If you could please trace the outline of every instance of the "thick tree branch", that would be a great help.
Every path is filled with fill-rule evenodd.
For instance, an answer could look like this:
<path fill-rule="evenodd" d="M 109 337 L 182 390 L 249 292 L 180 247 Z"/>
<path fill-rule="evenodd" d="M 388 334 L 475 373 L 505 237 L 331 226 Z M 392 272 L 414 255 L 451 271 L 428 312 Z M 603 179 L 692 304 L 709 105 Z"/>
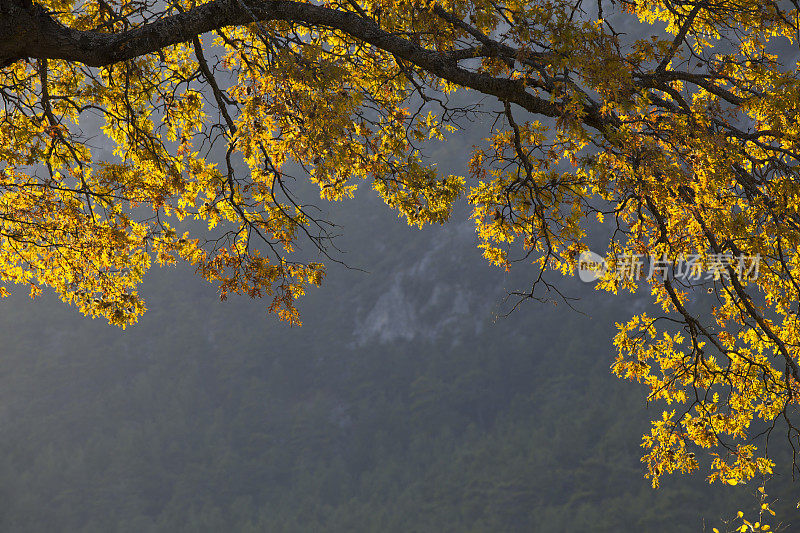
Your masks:
<path fill-rule="evenodd" d="M 255 1 L 251 0 L 218 0 L 156 21 L 131 30 L 115 34 L 75 30 L 60 24 L 32 3 L 22 10 L 24 0 L 0 0 L 0 15 L 9 5 L 19 25 L 28 28 L 23 38 L 15 34 L 5 38 L 0 36 L 0 66 L 25 57 L 67 60 L 99 67 L 145 55 L 175 44 L 191 41 L 198 35 L 227 26 L 253 23 L 253 15 L 261 21 L 287 21 L 311 27 L 321 27 L 337 30 L 394 55 L 445 80 L 518 105 L 531 112 L 551 117 L 560 117 L 563 112 L 560 105 L 529 93 L 521 81 L 495 77 L 463 68 L 448 53 L 432 51 L 403 38 L 383 30 L 373 21 L 354 13 L 286 0 Z M 602 115 L 595 106 L 586 105 L 583 122 L 601 132 L 611 125 L 613 119 Z"/>

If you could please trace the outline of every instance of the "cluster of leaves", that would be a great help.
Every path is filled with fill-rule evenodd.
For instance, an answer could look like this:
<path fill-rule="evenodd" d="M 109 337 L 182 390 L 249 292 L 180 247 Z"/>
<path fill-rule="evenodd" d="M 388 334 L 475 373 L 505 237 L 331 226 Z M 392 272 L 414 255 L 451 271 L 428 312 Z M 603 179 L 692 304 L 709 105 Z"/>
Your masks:
<path fill-rule="evenodd" d="M 328 200 L 344 199 L 363 178 L 411 224 L 444 223 L 456 198 L 467 194 L 485 257 L 507 268 L 522 254 L 541 268 L 527 295 L 534 297 L 548 270 L 573 272 L 594 219 L 614 221 L 615 230 L 608 243 L 610 264 L 621 254 L 647 254 L 671 261 L 696 254 L 707 268 L 720 254 L 761 258 L 760 277 L 747 279 L 728 262 L 715 277 L 682 284 L 666 275 L 650 278 L 653 299 L 664 308 L 663 318 L 641 314 L 619 327 L 615 373 L 650 385 L 649 399 L 680 405 L 657 420 L 644 440 L 646 464 L 655 486 L 663 473 L 699 468 L 693 449 L 713 449 L 710 479 L 735 484 L 772 471 L 773 463 L 752 440 L 754 422 L 763 421 L 770 432 L 782 419 L 794 447 L 800 447 L 800 435 L 790 416 L 800 400 L 798 301 L 800 297 L 800 182 L 797 178 L 800 75 L 781 61 L 780 46 L 798 39 L 798 9 L 756 0 L 620 1 L 618 6 L 557 0 L 420 2 L 404 0 L 350 0 L 319 5 L 284 0 L 161 4 L 91 0 L 41 3 L 66 27 L 89 34 L 127 34 L 169 19 L 177 24 L 216 6 L 225 14 L 212 36 L 162 38 L 163 46 L 131 36 L 125 61 L 92 68 L 73 59 L 80 51 L 14 62 L 0 71 L 2 170 L 0 275 L 7 282 L 48 285 L 87 314 L 101 315 L 118 325 L 132 324 L 145 308 L 134 289 L 151 262 L 189 261 L 225 295 L 232 292 L 272 296 L 271 309 L 293 323 L 300 321 L 292 301 L 325 275 L 322 264 L 300 260 L 294 249 L 305 238 L 326 254 L 332 229 L 289 189 L 289 164 L 301 166 Z M 451 104 L 450 95 L 461 86 L 483 93 L 499 105 L 481 108 L 497 117 L 485 146 L 475 148 L 467 177 L 442 176 L 420 151 L 425 140 L 442 139 L 479 109 Z M 100 157 L 83 130 L 91 119 L 99 121 L 114 156 Z M 688 303 L 704 283 L 718 296 L 709 313 L 695 314 Z M 613 292 L 636 285 L 611 269 L 598 286 Z M 619 29 L 618 22 L 640 25 L 645 35 L 630 36 Z M 176 229 L 184 218 L 206 223 L 208 234 L 195 224 Z"/>

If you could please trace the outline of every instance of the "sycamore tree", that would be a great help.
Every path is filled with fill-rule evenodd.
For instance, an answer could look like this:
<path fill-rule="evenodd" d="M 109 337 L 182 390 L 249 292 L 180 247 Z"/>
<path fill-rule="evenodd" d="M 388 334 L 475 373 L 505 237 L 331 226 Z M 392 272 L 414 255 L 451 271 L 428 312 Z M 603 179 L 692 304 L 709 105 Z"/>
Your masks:
<path fill-rule="evenodd" d="M 587 230 L 603 223 L 611 229 L 603 251 L 611 267 L 599 272 L 599 290 L 633 290 L 637 276 L 620 276 L 617 266 L 630 257 L 652 256 L 669 265 L 646 278 L 659 314 L 639 314 L 618 327 L 614 373 L 649 386 L 648 400 L 669 404 L 642 442 L 647 472 L 655 487 L 663 474 L 706 469 L 710 479 L 737 485 L 773 471 L 763 438 L 775 429 L 800 449 L 795 419 L 800 403 L 800 116 L 800 78 L 794 52 L 800 33 L 798 3 L 755 0 L 337 0 L 310 2 L 283 0 L 0 0 L 0 293 L 22 284 L 34 295 L 48 286 L 84 313 L 125 327 L 146 310 L 136 290 L 151 263 L 191 262 L 198 274 L 218 285 L 222 297 L 235 292 L 266 297 L 271 310 L 292 323 L 300 321 L 293 301 L 325 276 L 324 264 L 302 260 L 296 245 L 309 241 L 333 261 L 331 225 L 295 195 L 289 168 L 315 182 L 323 200 L 347 199 L 364 180 L 410 224 L 445 223 L 458 198 L 468 200 L 486 259 L 507 269 L 520 259 L 537 267 L 527 297 L 556 287 L 553 275 L 573 274 L 587 246 Z M 425 143 L 445 141 L 476 113 L 487 113 L 485 143 L 473 148 L 463 176 L 443 175 L 425 155 Z M 711 275 L 675 277 L 674 266 L 687 259 Z M 744 256 L 760 260 L 757 275 L 736 263 Z M 711 303 L 695 306 L 699 287 Z"/>

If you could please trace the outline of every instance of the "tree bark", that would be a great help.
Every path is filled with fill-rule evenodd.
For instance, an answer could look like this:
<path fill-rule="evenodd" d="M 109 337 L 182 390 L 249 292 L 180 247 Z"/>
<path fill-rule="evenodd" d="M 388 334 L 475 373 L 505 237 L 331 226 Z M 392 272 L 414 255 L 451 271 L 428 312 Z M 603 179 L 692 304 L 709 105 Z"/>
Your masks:
<path fill-rule="evenodd" d="M 28 0 L 0 0 L 0 69 L 24 57 L 29 57 L 28 50 L 37 45 L 44 33 L 55 30 L 57 25 L 55 21 L 40 7 Z"/>

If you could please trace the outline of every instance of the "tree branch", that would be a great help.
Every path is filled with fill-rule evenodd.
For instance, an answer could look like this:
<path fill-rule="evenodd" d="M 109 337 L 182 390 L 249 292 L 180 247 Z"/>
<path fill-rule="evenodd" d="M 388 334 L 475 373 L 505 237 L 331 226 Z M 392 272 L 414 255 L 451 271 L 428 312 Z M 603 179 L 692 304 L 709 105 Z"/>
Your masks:
<path fill-rule="evenodd" d="M 29 28 L 23 42 L 13 35 L 9 38 L 0 37 L 0 66 L 25 57 L 68 60 L 96 67 L 105 66 L 151 53 L 175 44 L 192 41 L 198 35 L 228 26 L 252 23 L 254 14 L 260 21 L 287 21 L 307 26 L 333 29 L 399 57 L 445 80 L 518 105 L 531 112 L 551 117 L 560 117 L 563 112 L 560 105 L 529 93 L 521 81 L 497 77 L 463 68 L 446 52 L 432 51 L 380 28 L 376 23 L 355 13 L 286 0 L 217 0 L 127 31 L 115 34 L 75 30 L 62 25 L 36 6 L 23 13 L 19 10 L 14 13 L 17 23 Z M 586 105 L 582 121 L 602 133 L 612 124 L 613 118 L 602 115 L 595 106 Z M 22 4 L 26 0 L 0 0 L 0 15 L 5 4 Z"/>

